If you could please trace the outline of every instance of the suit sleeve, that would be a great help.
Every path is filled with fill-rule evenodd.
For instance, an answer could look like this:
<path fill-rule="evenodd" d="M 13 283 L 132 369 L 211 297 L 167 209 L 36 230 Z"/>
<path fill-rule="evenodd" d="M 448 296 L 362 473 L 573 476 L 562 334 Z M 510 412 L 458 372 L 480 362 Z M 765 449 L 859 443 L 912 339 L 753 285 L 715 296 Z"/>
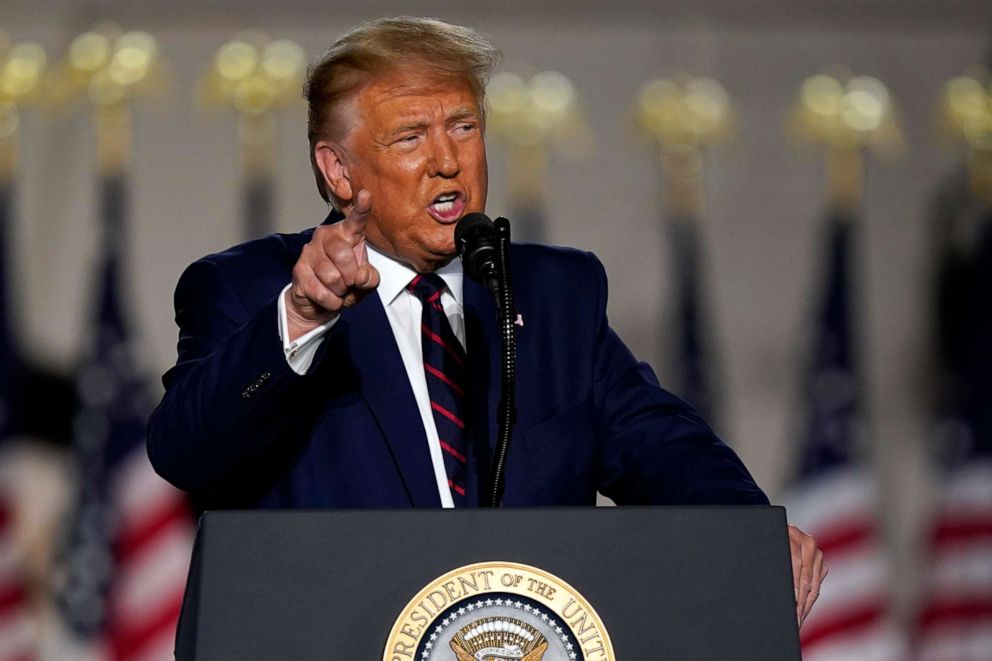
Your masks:
<path fill-rule="evenodd" d="M 176 487 L 202 493 L 232 476 L 238 469 L 262 458 L 280 438 L 291 419 L 290 411 L 303 395 L 302 385 L 308 378 L 294 373 L 287 364 L 278 333 L 277 297 L 254 312 L 244 302 L 219 265 L 206 259 L 191 265 L 180 279 L 175 296 L 176 320 L 180 330 L 177 364 L 162 378 L 167 391 L 148 422 L 148 453 L 155 470 Z"/>
<path fill-rule="evenodd" d="M 608 324 L 606 314 L 607 288 L 605 271 L 599 261 L 590 256 L 595 265 L 597 318 L 593 371 L 600 473 L 598 490 L 619 504 L 768 504 L 768 500 L 735 453 L 719 439 L 702 418 L 689 404 L 662 388 L 648 365 L 637 361 Z"/>

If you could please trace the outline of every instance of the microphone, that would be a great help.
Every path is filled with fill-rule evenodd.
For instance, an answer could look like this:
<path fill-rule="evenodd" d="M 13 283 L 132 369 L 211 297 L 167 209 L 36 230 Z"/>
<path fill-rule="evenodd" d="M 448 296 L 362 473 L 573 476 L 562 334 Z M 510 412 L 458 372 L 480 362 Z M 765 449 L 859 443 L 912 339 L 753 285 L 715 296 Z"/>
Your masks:
<path fill-rule="evenodd" d="M 506 461 L 516 414 L 515 402 L 516 344 L 515 312 L 510 267 L 510 226 L 507 218 L 499 217 L 495 223 L 482 213 L 470 213 L 459 220 L 454 231 L 456 249 L 462 261 L 464 270 L 470 277 L 483 283 L 491 290 L 499 310 L 498 321 L 502 348 L 501 361 L 501 393 L 497 412 L 498 432 L 493 459 L 490 465 L 489 485 L 491 492 L 487 500 L 479 501 L 482 506 L 501 507 L 505 488 Z"/>
<path fill-rule="evenodd" d="M 456 249 L 465 270 L 470 277 L 483 283 L 496 294 L 499 288 L 499 276 L 496 262 L 497 255 L 495 229 L 492 220 L 483 213 L 475 212 L 466 215 L 458 221 L 454 234 Z"/>

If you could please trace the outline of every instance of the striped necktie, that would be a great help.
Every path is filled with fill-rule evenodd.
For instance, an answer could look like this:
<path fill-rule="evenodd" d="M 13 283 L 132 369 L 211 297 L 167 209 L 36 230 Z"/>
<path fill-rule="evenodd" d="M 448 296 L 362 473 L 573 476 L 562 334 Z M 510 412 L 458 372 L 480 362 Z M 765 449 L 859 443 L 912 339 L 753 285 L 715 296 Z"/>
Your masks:
<path fill-rule="evenodd" d="M 455 335 L 441 304 L 441 295 L 446 285 L 438 274 L 417 274 L 406 288 L 423 303 L 421 331 L 422 335 L 423 361 L 432 410 L 441 446 L 448 483 L 455 506 L 466 506 L 465 492 L 467 469 L 467 441 L 463 411 L 467 408 L 464 401 L 465 367 L 466 354 L 462 345 Z"/>

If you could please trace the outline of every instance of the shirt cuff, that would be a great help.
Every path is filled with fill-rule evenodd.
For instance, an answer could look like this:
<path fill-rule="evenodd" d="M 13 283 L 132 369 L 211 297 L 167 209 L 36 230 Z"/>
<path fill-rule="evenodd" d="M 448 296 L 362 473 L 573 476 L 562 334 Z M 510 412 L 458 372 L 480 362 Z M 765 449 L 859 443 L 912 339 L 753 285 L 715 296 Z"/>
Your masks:
<path fill-rule="evenodd" d="M 304 375 L 309 370 L 317 350 L 320 346 L 327 331 L 331 329 L 339 317 L 335 316 L 332 320 L 312 330 L 293 341 L 288 340 L 288 321 L 285 300 L 285 296 L 292 284 L 288 284 L 280 293 L 278 299 L 278 325 L 279 335 L 283 344 L 284 355 L 290 368 L 299 375 Z"/>

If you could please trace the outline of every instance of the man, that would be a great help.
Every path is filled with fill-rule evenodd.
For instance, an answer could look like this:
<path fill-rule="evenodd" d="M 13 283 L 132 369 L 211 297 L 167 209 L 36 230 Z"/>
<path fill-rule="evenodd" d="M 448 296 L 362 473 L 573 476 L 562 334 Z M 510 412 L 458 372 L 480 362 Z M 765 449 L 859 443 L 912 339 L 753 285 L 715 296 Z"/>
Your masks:
<path fill-rule="evenodd" d="M 335 209 L 322 226 L 300 234 L 270 236 L 197 261 L 183 274 L 176 291 L 180 359 L 164 377 L 166 394 L 149 422 L 149 453 L 155 467 L 170 483 L 199 495 L 209 507 L 320 507 L 471 506 L 479 502 L 495 437 L 499 342 L 494 301 L 484 286 L 463 277 L 453 241 L 454 224 L 468 212 L 484 211 L 488 184 L 484 136 L 484 85 L 498 52 L 475 32 L 430 19 L 375 20 L 341 37 L 311 71 L 307 86 L 311 156 L 320 193 Z M 621 504 L 768 503 L 742 464 L 687 404 L 660 388 L 650 368 L 637 362 L 606 323 L 606 273 L 592 254 L 522 244 L 511 251 L 518 310 L 518 416 L 507 467 L 505 505 L 594 505 L 597 490 Z M 792 528 L 798 615 L 802 618 L 815 600 L 824 569 L 813 539 Z"/>

